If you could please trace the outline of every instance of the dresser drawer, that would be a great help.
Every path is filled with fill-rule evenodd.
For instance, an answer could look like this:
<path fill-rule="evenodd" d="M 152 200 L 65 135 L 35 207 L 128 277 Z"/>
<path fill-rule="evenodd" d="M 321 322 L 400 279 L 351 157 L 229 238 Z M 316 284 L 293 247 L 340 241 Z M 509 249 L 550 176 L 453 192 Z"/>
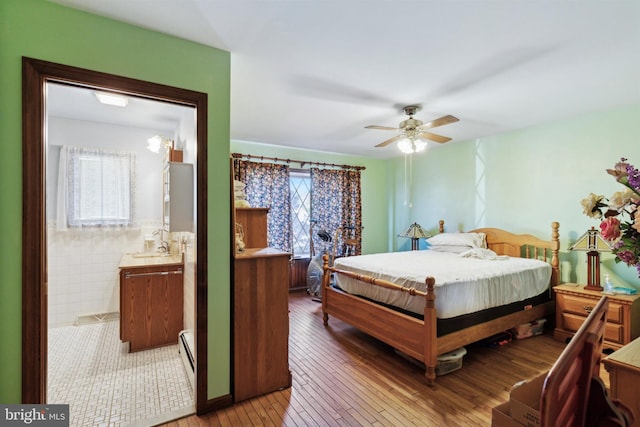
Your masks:
<path fill-rule="evenodd" d="M 571 295 L 557 295 L 559 308 L 563 313 L 571 313 L 578 316 L 582 316 L 583 320 L 586 318 L 598 301 L 594 299 Z M 624 322 L 624 309 L 623 305 L 610 300 L 607 315 L 607 322 L 621 324 Z"/>
<path fill-rule="evenodd" d="M 604 337 L 607 341 L 615 343 L 624 344 L 624 327 L 622 324 L 618 324 L 607 322 L 605 329 L 605 333 Z M 565 312 L 561 316 L 562 329 L 569 332 L 574 333 L 578 330 L 583 323 L 586 317 Z"/>
<path fill-rule="evenodd" d="M 582 285 L 568 283 L 554 286 L 554 290 L 556 298 L 556 327 L 554 331 L 554 336 L 557 340 L 567 342 L 580 327 L 592 309 L 604 295 L 600 292 L 585 289 Z M 627 344 L 640 335 L 640 294 L 636 295 L 613 295 L 607 296 L 608 302 L 607 320 L 604 333 L 604 348 L 617 350 Z"/>

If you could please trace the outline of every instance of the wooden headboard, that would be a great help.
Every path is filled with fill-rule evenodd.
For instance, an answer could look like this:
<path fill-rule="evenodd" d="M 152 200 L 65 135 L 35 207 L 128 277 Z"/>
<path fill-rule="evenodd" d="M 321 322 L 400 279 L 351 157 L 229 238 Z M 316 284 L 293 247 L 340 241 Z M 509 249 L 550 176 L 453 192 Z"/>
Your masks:
<path fill-rule="evenodd" d="M 560 284 L 559 255 L 560 242 L 559 241 L 559 222 L 551 222 L 551 233 L 550 240 L 544 240 L 529 234 L 516 234 L 497 228 L 480 228 L 468 231 L 470 232 L 485 233 L 486 237 L 487 247 L 500 255 L 507 255 L 513 257 L 518 257 L 542 260 L 550 264 L 552 268 L 552 274 L 550 283 L 551 287 Z M 439 232 L 444 233 L 444 220 L 439 220 Z"/>
<path fill-rule="evenodd" d="M 560 284 L 559 257 L 559 223 L 555 221 L 551 223 L 551 240 L 544 240 L 528 234 L 516 234 L 503 230 L 495 228 L 481 228 L 469 231 L 472 232 L 481 232 L 486 234 L 487 247 L 500 255 L 507 255 L 513 257 L 520 257 L 541 260 L 550 263 L 552 268 L 551 287 Z"/>

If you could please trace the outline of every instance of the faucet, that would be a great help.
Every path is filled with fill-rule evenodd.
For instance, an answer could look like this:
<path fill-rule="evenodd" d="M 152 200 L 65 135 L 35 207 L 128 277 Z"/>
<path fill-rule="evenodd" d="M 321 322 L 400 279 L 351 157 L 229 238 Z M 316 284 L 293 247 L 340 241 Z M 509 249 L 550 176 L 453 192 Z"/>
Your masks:
<path fill-rule="evenodd" d="M 169 245 L 167 241 L 161 241 L 160 245 L 158 248 L 159 251 L 164 253 L 168 253 L 169 251 Z"/>
<path fill-rule="evenodd" d="M 159 253 L 160 252 L 167 253 L 169 252 L 169 245 L 167 241 L 163 240 L 164 236 L 164 229 L 157 229 L 151 234 L 156 235 L 160 235 L 161 242 L 158 248 Z"/>

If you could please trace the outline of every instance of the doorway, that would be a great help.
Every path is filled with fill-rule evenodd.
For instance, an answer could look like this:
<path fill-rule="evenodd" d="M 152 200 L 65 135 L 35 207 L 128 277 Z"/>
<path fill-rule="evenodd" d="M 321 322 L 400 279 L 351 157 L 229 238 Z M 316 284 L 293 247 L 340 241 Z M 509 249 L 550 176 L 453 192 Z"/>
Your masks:
<path fill-rule="evenodd" d="M 194 330 L 194 247 L 196 232 L 193 219 L 194 194 L 193 171 L 195 160 L 195 111 L 193 107 L 130 96 L 117 96 L 87 88 L 49 82 L 46 86 L 46 169 L 48 293 L 48 372 L 47 403 L 71 403 L 71 425 L 122 425 L 137 422 L 154 423 L 194 412 L 192 356 L 194 352 L 180 336 L 191 337 Z M 120 336 L 132 323 L 122 310 L 129 306 L 121 288 L 119 271 L 121 266 L 148 262 L 158 266 L 158 260 L 179 264 L 179 274 L 172 275 L 172 286 L 164 289 L 164 275 L 142 276 L 152 282 L 154 321 L 144 321 L 137 316 L 136 331 L 143 324 L 156 328 L 155 344 L 139 352 L 128 352 L 139 342 Z M 170 223 L 164 224 L 164 166 L 190 171 L 187 182 L 171 181 L 171 188 L 186 198 L 183 212 L 171 212 Z M 166 303 L 158 298 L 170 289 L 172 299 Z M 169 154 L 178 154 L 181 162 L 169 161 Z M 131 289 L 144 289 L 147 283 L 140 283 Z M 170 242 L 170 253 L 160 251 Z M 165 322 L 166 312 L 174 315 Z M 126 271 L 139 272 L 141 267 Z"/>
<path fill-rule="evenodd" d="M 28 58 L 23 58 L 23 246 L 22 250 L 23 268 L 23 333 L 22 402 L 27 403 L 43 403 L 47 402 L 48 288 L 49 267 L 47 245 L 46 174 L 46 84 L 53 83 L 104 91 L 195 108 L 196 123 L 195 142 L 195 182 L 197 190 L 195 198 L 195 228 L 203 238 L 195 238 L 195 269 L 194 273 L 195 291 L 195 349 L 197 365 L 195 371 L 195 390 L 196 412 L 203 412 L 206 407 L 207 374 L 206 273 L 207 252 L 206 241 L 207 220 L 206 199 L 207 189 L 206 176 L 207 95 L 202 93 Z"/>

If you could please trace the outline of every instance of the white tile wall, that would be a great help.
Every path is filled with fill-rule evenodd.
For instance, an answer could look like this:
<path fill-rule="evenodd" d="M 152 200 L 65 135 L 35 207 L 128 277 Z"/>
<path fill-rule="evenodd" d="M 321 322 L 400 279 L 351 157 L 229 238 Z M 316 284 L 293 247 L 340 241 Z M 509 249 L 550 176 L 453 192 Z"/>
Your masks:
<path fill-rule="evenodd" d="M 49 328 L 75 324 L 77 316 L 95 313 L 119 312 L 119 274 L 118 265 L 123 254 L 127 252 L 143 252 L 143 236 L 161 227 L 160 221 L 141 221 L 141 229 L 131 231 L 75 230 L 59 232 L 51 224 L 48 228 L 48 254 Z"/>

